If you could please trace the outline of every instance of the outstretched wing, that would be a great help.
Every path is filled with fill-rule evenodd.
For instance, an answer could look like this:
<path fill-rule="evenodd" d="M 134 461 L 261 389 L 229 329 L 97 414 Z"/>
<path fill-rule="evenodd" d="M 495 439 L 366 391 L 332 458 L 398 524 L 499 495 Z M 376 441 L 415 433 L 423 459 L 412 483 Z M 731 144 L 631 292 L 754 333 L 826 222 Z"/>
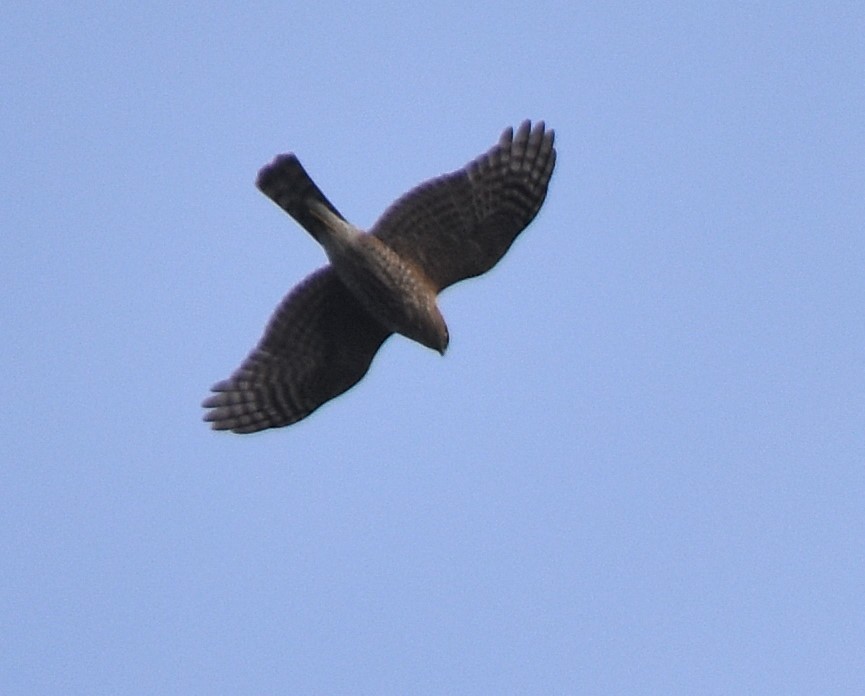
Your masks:
<path fill-rule="evenodd" d="M 288 425 L 305 417 L 324 403 L 349 389 L 365 375 L 376 352 L 390 334 L 363 309 L 329 267 L 323 267 L 308 277 L 286 296 L 273 315 L 258 345 L 229 379 L 217 383 L 211 389 L 214 393 L 201 404 L 209 409 L 204 418 L 215 429 L 246 433 Z"/>
<path fill-rule="evenodd" d="M 524 121 L 514 135 L 513 128 L 505 130 L 497 145 L 462 169 L 421 184 L 392 204 L 370 231 L 400 255 L 418 265 L 440 290 L 463 279 L 479 275 L 491 269 L 507 251 L 516 237 L 533 219 L 543 203 L 555 163 L 554 130 L 546 130 L 541 120 L 532 129 L 530 121 Z"/>

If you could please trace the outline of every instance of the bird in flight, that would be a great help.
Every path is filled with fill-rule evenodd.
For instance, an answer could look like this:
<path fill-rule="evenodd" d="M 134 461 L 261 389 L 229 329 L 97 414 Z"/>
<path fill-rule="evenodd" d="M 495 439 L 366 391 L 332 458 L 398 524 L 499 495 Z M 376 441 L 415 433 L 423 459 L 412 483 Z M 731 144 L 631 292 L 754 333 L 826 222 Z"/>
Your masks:
<path fill-rule="evenodd" d="M 318 188 L 294 154 L 279 155 L 258 173 L 257 187 L 298 222 L 324 248 L 330 264 L 315 271 L 290 291 L 274 312 L 259 343 L 230 377 L 215 384 L 201 406 L 208 409 L 203 418 L 215 429 L 246 433 L 289 425 L 306 417 L 321 405 L 348 390 L 365 375 L 379 347 L 394 332 L 444 354 L 450 337 L 436 300 L 438 292 L 458 281 L 486 273 L 503 257 L 519 233 L 532 221 L 544 201 L 556 158 L 553 131 L 540 122 L 524 121 L 515 132 L 506 128 L 496 145 L 461 169 L 420 184 L 391 205 L 367 233 L 347 222 Z"/>

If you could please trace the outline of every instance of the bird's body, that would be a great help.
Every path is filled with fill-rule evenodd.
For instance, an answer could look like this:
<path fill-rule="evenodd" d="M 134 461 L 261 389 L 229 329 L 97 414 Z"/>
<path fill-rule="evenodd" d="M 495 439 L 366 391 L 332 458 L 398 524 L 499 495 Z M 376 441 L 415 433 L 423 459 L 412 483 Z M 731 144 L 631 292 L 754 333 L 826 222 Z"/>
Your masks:
<path fill-rule="evenodd" d="M 533 130 L 527 120 L 516 133 L 507 129 L 496 146 L 463 169 L 422 184 L 392 204 L 368 234 L 348 223 L 317 187 L 294 155 L 281 155 L 259 173 L 257 186 L 296 220 L 322 245 L 331 264 L 306 278 L 280 304 L 258 345 L 231 378 L 213 386 L 214 394 L 204 401 L 205 417 L 215 428 L 246 432 L 287 425 L 305 417 L 323 403 L 353 386 L 366 372 L 378 348 L 391 333 L 399 333 L 443 354 L 449 342 L 448 330 L 435 300 L 439 291 L 454 282 L 486 272 L 502 257 L 518 234 L 532 220 L 542 204 L 555 163 L 554 133 L 539 122 Z"/>
<path fill-rule="evenodd" d="M 448 332 L 436 301 L 437 293 L 432 283 L 420 269 L 400 257 L 386 245 L 374 236 L 361 233 L 347 245 L 341 247 L 338 252 L 328 254 L 332 266 L 339 278 L 365 309 L 387 329 L 403 335 L 443 354 L 448 344 Z"/>

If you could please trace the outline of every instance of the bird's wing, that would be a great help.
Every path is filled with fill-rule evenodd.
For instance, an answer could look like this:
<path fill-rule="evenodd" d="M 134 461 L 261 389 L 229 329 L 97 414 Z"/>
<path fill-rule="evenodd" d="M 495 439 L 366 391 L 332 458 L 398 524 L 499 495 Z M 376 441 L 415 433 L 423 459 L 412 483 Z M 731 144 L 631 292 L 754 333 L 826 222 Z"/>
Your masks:
<path fill-rule="evenodd" d="M 349 389 L 365 375 L 375 354 L 390 333 L 370 316 L 344 286 L 330 267 L 324 267 L 310 275 L 287 295 L 272 316 L 260 342 L 231 377 L 214 385 L 211 389 L 214 393 L 201 404 L 209 410 L 203 418 L 215 429 L 246 433 L 291 424 L 305 417 L 324 403 Z"/>
<path fill-rule="evenodd" d="M 530 121 L 524 121 L 515 133 L 510 128 L 504 131 L 498 143 L 486 153 L 459 170 L 423 183 L 392 204 L 370 231 L 400 255 L 418 265 L 440 290 L 463 279 L 479 275 L 489 270 L 502 258 L 516 237 L 533 219 L 543 203 L 555 163 L 554 130 L 546 130 L 541 120 L 532 129 Z"/>

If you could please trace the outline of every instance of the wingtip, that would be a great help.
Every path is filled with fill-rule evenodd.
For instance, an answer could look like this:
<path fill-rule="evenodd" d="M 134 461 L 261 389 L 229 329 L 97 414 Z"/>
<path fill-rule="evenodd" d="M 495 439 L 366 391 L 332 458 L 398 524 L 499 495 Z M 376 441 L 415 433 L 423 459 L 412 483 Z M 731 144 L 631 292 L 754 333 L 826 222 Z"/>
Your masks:
<path fill-rule="evenodd" d="M 545 120 L 541 119 L 533 122 L 531 119 L 525 119 L 517 126 L 516 130 L 512 127 L 508 127 L 503 133 L 500 139 L 502 143 L 508 144 L 514 141 L 527 140 L 531 137 L 543 137 L 554 138 L 555 133 L 553 129 L 548 129 Z"/>
<path fill-rule="evenodd" d="M 531 120 L 526 119 L 519 125 L 515 133 L 514 138 L 515 141 L 526 140 L 531 132 Z"/>

